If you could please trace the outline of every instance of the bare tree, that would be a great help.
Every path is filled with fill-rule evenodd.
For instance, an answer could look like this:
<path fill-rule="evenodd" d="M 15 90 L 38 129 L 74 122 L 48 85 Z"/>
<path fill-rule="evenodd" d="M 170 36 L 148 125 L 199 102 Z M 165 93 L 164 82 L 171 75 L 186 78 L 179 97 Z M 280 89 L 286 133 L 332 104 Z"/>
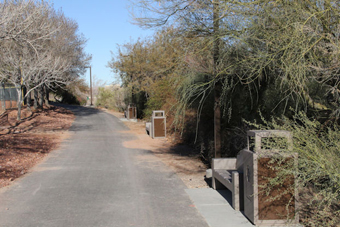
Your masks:
<path fill-rule="evenodd" d="M 5 29 L 3 36 L 0 36 L 1 60 L 0 77 L 1 81 L 6 81 L 10 82 L 16 86 L 18 94 L 18 120 L 20 120 L 20 112 L 23 99 L 21 93 L 22 86 L 26 86 L 27 90 L 26 97 L 32 91 L 38 88 L 42 89 L 45 87 L 51 88 L 55 86 L 65 85 L 69 82 L 81 72 L 90 59 L 84 52 L 85 39 L 77 34 L 78 25 L 75 22 L 67 18 L 60 12 L 56 12 L 50 4 L 38 1 L 7 1 L 1 5 L 1 9 L 5 16 L 13 13 L 13 17 L 7 16 L 0 23 Z M 43 103 L 43 96 L 41 100 Z"/>

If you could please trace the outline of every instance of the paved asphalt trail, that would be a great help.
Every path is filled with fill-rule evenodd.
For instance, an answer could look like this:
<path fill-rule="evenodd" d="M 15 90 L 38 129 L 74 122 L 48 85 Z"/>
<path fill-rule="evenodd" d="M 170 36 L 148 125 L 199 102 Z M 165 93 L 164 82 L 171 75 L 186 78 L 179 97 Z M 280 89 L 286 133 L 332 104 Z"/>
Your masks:
<path fill-rule="evenodd" d="M 14 183 L 11 187 L 0 190 L 0 227 L 24 227 L 28 226 L 37 227 L 47 227 L 51 226 L 62 227 L 74 226 L 85 227 L 109 226 L 126 227 L 130 226 L 147 227 L 207 227 L 208 225 L 193 205 L 185 191 L 185 187 L 181 180 L 161 162 L 154 158 L 150 152 L 145 150 L 124 148 L 123 142 L 135 139 L 131 134 L 124 132 L 130 130 L 115 117 L 92 108 L 80 107 L 68 107 L 78 116 L 70 130 L 72 136 L 62 143 L 62 147 L 51 153 L 46 161 L 37 166 L 34 171 Z"/>

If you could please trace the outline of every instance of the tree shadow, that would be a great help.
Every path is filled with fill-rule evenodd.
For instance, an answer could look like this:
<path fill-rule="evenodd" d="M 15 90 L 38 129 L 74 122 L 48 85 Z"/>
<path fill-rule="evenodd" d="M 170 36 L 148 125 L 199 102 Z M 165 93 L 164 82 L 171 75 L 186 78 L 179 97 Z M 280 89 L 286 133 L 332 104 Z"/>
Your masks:
<path fill-rule="evenodd" d="M 26 134 L 20 133 L 22 134 L 16 134 L 4 135 L 0 136 L 0 186 L 2 187 L 10 184 L 8 183 L 28 172 L 28 170 L 38 162 L 46 154 L 55 149 L 58 144 L 58 139 L 55 140 L 53 135 Z"/>
<path fill-rule="evenodd" d="M 73 105 L 62 104 L 60 103 L 56 103 L 52 102 L 54 103 L 50 103 L 54 106 L 62 107 L 73 112 L 75 116 L 88 116 L 92 115 L 97 114 L 102 111 L 92 107 L 79 106 Z"/>
<path fill-rule="evenodd" d="M 2 156 L 7 154 L 8 153 L 23 154 L 23 152 L 40 153 L 47 153 L 54 148 L 55 143 L 53 141 L 53 137 L 51 136 L 34 135 L 30 134 L 21 134 L 17 133 L 17 134 L 8 135 L 0 137 L 0 142 L 2 146 L 1 145 L 2 148 L 0 154 Z"/>
<path fill-rule="evenodd" d="M 36 120 L 39 116 L 53 117 L 59 114 L 62 114 L 66 116 L 70 116 L 81 117 L 88 116 L 96 114 L 100 112 L 100 110 L 91 107 L 75 106 L 57 103 L 51 102 L 48 108 L 39 109 L 32 111 L 30 115 L 14 123 L 10 123 L 8 116 L 8 112 L 0 116 L 0 134 L 5 135 L 17 133 L 42 132 L 50 131 L 55 132 L 62 131 L 68 129 L 69 125 L 65 124 L 60 126 L 56 128 L 52 126 L 50 121 Z M 78 131 L 91 129 L 90 125 L 72 125 L 69 131 Z M 57 108 L 61 106 L 63 108 Z"/>
<path fill-rule="evenodd" d="M 94 126 L 82 124 L 76 125 L 73 124 L 68 130 L 72 132 L 77 132 L 91 130 L 93 127 Z"/>

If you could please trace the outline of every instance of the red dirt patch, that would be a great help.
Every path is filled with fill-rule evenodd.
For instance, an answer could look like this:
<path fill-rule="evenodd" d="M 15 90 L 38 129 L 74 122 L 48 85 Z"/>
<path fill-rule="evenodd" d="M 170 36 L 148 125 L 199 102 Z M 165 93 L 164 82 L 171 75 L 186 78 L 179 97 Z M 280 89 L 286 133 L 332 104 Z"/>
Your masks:
<path fill-rule="evenodd" d="M 0 116 L 1 121 L 0 128 L 0 188 L 10 185 L 12 181 L 20 177 L 26 173 L 35 165 L 41 161 L 49 152 L 58 147 L 60 143 L 67 135 L 66 131 L 68 130 L 75 118 L 72 112 L 60 107 L 51 106 L 50 108 L 46 108 L 32 113 L 28 109 L 23 109 L 22 114 L 23 119 L 20 121 L 16 121 L 17 111 L 13 110 L 6 111 L 6 113 Z"/>

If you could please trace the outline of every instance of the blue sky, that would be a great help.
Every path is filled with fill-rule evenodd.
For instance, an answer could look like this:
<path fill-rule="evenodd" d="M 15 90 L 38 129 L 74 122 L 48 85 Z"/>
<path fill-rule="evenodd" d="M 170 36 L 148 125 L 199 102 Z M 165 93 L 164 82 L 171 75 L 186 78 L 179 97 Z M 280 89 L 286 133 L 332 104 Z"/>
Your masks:
<path fill-rule="evenodd" d="M 55 9 L 61 9 L 66 16 L 76 21 L 79 26 L 79 33 L 82 33 L 88 40 L 85 51 L 92 55 L 92 75 L 95 75 L 97 80 L 101 80 L 110 84 L 115 80 L 114 75 L 109 68 L 106 67 L 107 62 L 111 60 L 111 55 L 110 50 L 117 54 L 117 45 L 121 45 L 131 41 L 137 41 L 138 38 L 145 38 L 153 34 L 153 30 L 144 30 L 130 23 L 131 19 L 129 15 L 128 7 L 130 4 L 128 0 L 52 0 Z M 84 75 L 87 82 L 89 83 L 89 71 Z"/>

